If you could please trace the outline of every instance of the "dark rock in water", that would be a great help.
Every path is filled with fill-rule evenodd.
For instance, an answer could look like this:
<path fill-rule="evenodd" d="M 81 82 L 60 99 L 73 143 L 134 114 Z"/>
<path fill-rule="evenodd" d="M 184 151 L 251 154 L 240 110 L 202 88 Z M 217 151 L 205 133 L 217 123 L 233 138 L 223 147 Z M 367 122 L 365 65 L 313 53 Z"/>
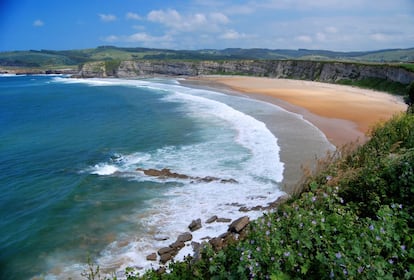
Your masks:
<path fill-rule="evenodd" d="M 202 227 L 201 223 L 201 219 L 196 219 L 198 220 L 193 220 L 188 227 L 189 227 L 190 231 L 192 232 L 197 230 L 201 228 Z"/>
<path fill-rule="evenodd" d="M 211 217 L 207 220 L 206 219 L 206 223 L 213 223 L 214 222 L 219 218 L 215 215 Z"/>
<path fill-rule="evenodd" d="M 203 182 L 210 183 L 208 182 L 218 181 L 222 183 L 238 183 L 236 180 L 232 179 L 223 179 L 210 176 L 202 177 L 194 177 L 183 174 L 173 172 L 169 169 L 168 168 L 164 168 L 160 170 L 156 169 L 149 169 L 137 168 L 136 171 L 140 171 L 144 173 L 145 175 L 153 177 L 157 177 L 161 179 L 166 179 L 170 178 L 177 179 L 189 179 L 193 180 L 193 184 L 195 182 Z"/>
<path fill-rule="evenodd" d="M 223 183 L 238 183 L 238 181 L 234 179 L 230 178 L 232 179 L 221 179 L 220 182 Z"/>
<path fill-rule="evenodd" d="M 230 225 L 228 230 L 229 232 L 240 233 L 249 223 L 249 218 L 248 216 L 244 216 L 236 220 L 232 223 Z"/>
<path fill-rule="evenodd" d="M 173 250 L 173 248 L 169 247 L 164 247 L 158 250 L 158 255 L 162 256 L 160 255 L 162 255 L 171 253 Z"/>
<path fill-rule="evenodd" d="M 173 258 L 173 257 L 170 253 L 166 253 L 160 256 L 160 261 L 163 265 L 164 264 Z"/>
<path fill-rule="evenodd" d="M 169 178 L 189 179 L 190 177 L 186 175 L 172 172 L 171 171 L 170 169 L 166 168 L 160 170 L 154 169 L 146 169 L 139 168 L 135 169 L 138 171 L 142 171 L 145 175 L 154 177 L 158 177 L 162 179 Z"/>
<path fill-rule="evenodd" d="M 197 179 L 204 182 L 209 182 L 221 180 L 219 178 L 208 176 L 207 176 L 203 178 L 195 178 L 193 179 Z"/>
<path fill-rule="evenodd" d="M 156 235 L 155 237 L 154 235 L 154 240 L 159 241 L 164 241 L 169 239 L 169 237 L 167 236 L 160 235 Z"/>
<path fill-rule="evenodd" d="M 149 255 L 146 257 L 146 260 L 151 261 L 156 261 L 157 259 L 157 254 L 155 253 L 153 253 Z"/>
<path fill-rule="evenodd" d="M 253 207 L 249 210 L 253 211 L 257 211 L 264 210 L 264 207 L 260 205 L 258 205 Z"/>
<path fill-rule="evenodd" d="M 239 210 L 241 212 L 247 212 L 251 210 L 247 207 L 245 206 L 244 206 L 242 207 L 240 207 Z"/>
<path fill-rule="evenodd" d="M 181 241 L 177 241 L 173 243 L 169 246 L 172 248 L 173 248 L 173 255 L 176 255 L 180 249 L 181 250 L 184 246 L 185 248 L 185 243 Z"/>
<path fill-rule="evenodd" d="M 174 248 L 170 247 L 165 247 L 158 250 L 158 254 L 160 257 L 160 261 L 162 264 L 166 264 L 165 263 L 173 258 L 173 255 L 175 255 L 177 251 Z"/>
<path fill-rule="evenodd" d="M 218 218 L 217 217 L 216 222 L 225 223 L 227 223 L 232 221 L 232 219 L 226 218 Z"/>
<path fill-rule="evenodd" d="M 192 240 L 193 237 L 191 233 L 187 232 L 185 233 L 184 233 L 178 236 L 177 241 L 178 242 L 186 242 Z"/>

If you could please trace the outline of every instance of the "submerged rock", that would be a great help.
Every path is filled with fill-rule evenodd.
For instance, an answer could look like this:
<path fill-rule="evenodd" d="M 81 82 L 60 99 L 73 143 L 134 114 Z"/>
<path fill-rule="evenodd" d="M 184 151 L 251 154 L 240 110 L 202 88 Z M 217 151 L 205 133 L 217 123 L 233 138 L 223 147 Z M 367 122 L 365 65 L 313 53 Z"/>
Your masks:
<path fill-rule="evenodd" d="M 215 181 L 222 183 L 238 183 L 237 180 L 231 178 L 229 179 L 224 179 L 210 176 L 202 177 L 195 177 L 184 174 L 173 172 L 169 169 L 168 168 L 164 168 L 160 170 L 156 169 L 149 169 L 137 168 L 136 171 L 140 171 L 144 173 L 145 175 L 153 177 L 157 177 L 161 179 L 186 179 L 193 180 L 193 182 L 204 182 L 209 183 Z"/>
<path fill-rule="evenodd" d="M 178 242 L 184 242 L 191 241 L 193 237 L 191 233 L 187 232 L 185 233 L 184 233 L 178 236 L 177 241 Z"/>
<path fill-rule="evenodd" d="M 215 215 L 206 220 L 206 223 L 213 223 L 214 222 L 219 218 Z"/>
<path fill-rule="evenodd" d="M 191 232 L 195 231 L 201 228 L 202 227 L 201 220 L 202 219 L 196 219 L 198 220 L 193 220 L 188 227 L 189 228 Z"/>
<path fill-rule="evenodd" d="M 157 254 L 155 253 L 153 253 L 149 255 L 146 257 L 146 260 L 151 261 L 156 261 L 157 259 Z"/>

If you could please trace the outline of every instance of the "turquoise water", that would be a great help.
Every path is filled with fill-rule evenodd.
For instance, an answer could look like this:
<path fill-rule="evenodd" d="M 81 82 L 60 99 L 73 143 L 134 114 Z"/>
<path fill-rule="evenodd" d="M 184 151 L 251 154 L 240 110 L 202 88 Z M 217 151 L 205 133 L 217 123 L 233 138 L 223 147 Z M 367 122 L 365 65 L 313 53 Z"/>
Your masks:
<path fill-rule="evenodd" d="M 1 76 L 0 81 L 0 212 L 0 279 L 29 279 L 36 276 L 44 276 L 49 279 L 79 278 L 89 256 L 105 270 L 118 271 L 129 265 L 151 267 L 144 257 L 174 239 L 195 217 L 205 219 L 215 214 L 232 218 L 238 217 L 240 204 L 253 206 L 266 203 L 282 193 L 278 184 L 282 180 L 283 164 L 280 160 L 277 139 L 263 123 L 225 104 L 227 99 L 234 98 L 217 93 L 181 87 L 174 80 L 80 80 L 49 76 Z M 239 184 L 204 183 L 187 180 L 151 178 L 135 170 L 139 168 L 169 168 L 173 171 L 195 177 L 213 176 L 221 178 L 238 180 Z M 223 227 L 211 227 L 199 232 L 195 239 L 210 234 L 221 233 Z M 154 235 L 171 235 L 170 241 L 155 241 Z M 265 198 L 268 193 L 274 194 L 271 198 Z"/>

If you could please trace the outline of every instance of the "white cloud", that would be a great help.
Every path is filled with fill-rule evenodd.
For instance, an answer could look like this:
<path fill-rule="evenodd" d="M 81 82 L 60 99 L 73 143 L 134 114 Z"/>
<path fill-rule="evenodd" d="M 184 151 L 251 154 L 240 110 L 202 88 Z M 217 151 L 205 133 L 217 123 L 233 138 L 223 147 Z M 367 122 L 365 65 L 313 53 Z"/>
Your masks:
<path fill-rule="evenodd" d="M 339 30 L 335 27 L 331 26 L 327 27 L 326 26 L 325 31 L 328 33 L 337 33 L 338 31 Z"/>
<path fill-rule="evenodd" d="M 126 15 L 126 19 L 131 20 L 142 20 L 142 17 L 135 13 L 129 12 Z"/>
<path fill-rule="evenodd" d="M 112 43 L 119 42 L 135 43 L 138 42 L 145 43 L 164 42 L 171 41 L 172 37 L 168 35 L 160 36 L 153 36 L 144 32 L 139 32 L 129 35 L 121 35 L 123 36 L 111 35 L 106 37 L 102 39 L 103 41 Z"/>
<path fill-rule="evenodd" d="M 414 43 L 414 36 L 413 32 L 414 22 L 412 0 L 378 0 L 374 6 L 370 0 L 320 0 L 316 1 L 300 0 L 246 0 L 233 2 L 214 0 L 193 0 L 185 5 L 185 10 L 180 10 L 179 6 L 170 5 L 172 9 L 165 9 L 153 10 L 141 15 L 131 12 L 125 14 L 124 20 L 140 20 L 139 25 L 129 26 L 131 33 L 115 34 L 105 40 L 123 43 L 140 42 L 144 45 L 155 47 L 166 46 L 180 49 L 193 48 L 255 47 L 274 48 L 299 48 L 341 50 L 369 50 L 393 47 L 411 47 Z"/>
<path fill-rule="evenodd" d="M 121 39 L 118 36 L 114 35 L 110 35 L 106 37 L 103 40 L 103 41 L 112 43 L 117 42 Z"/>
<path fill-rule="evenodd" d="M 375 34 L 371 34 L 370 37 L 372 39 L 375 41 L 384 42 L 384 41 L 388 41 L 389 37 L 387 34 L 381 33 L 373 33 Z"/>
<path fill-rule="evenodd" d="M 326 36 L 325 34 L 321 32 L 317 32 L 316 35 L 316 39 L 319 41 L 324 41 L 326 40 Z"/>
<path fill-rule="evenodd" d="M 33 26 L 37 27 L 41 27 L 44 26 L 44 22 L 43 21 L 38 19 L 39 20 L 35 20 L 33 23 Z"/>
<path fill-rule="evenodd" d="M 147 19 L 152 22 L 159 23 L 167 27 L 176 32 L 190 32 L 198 30 L 202 30 L 208 32 L 217 32 L 221 30 L 221 26 L 229 23 L 230 21 L 227 16 L 222 13 L 217 13 L 219 12 L 205 14 L 203 13 L 194 13 L 190 14 L 182 15 L 176 10 L 172 9 L 166 10 L 153 10 L 147 15 Z"/>
<path fill-rule="evenodd" d="M 302 35 L 295 37 L 295 40 L 303 43 L 311 43 L 313 41 L 311 36 L 305 35 Z"/>
<path fill-rule="evenodd" d="M 213 22 L 217 23 L 226 24 L 230 22 L 230 21 L 227 16 L 222 13 L 217 13 L 219 12 L 210 14 L 210 18 Z"/>
<path fill-rule="evenodd" d="M 105 22 L 109 22 L 116 21 L 117 17 L 115 15 L 109 14 L 99 14 L 99 16 L 101 20 L 101 21 Z"/>
<path fill-rule="evenodd" d="M 243 34 L 238 32 L 234 30 L 228 30 L 222 34 L 219 38 L 229 40 L 234 40 L 243 38 L 247 37 L 246 34 Z"/>

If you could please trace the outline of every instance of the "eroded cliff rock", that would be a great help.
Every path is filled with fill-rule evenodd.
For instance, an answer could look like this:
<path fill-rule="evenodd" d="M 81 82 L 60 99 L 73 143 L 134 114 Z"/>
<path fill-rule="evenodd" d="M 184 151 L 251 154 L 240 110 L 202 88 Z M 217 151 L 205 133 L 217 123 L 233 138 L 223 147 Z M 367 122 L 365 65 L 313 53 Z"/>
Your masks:
<path fill-rule="evenodd" d="M 408 84 L 414 81 L 414 73 L 395 65 L 361 64 L 357 63 L 335 62 L 302 61 L 298 60 L 246 60 L 224 61 L 152 61 L 138 60 L 136 61 L 121 61 L 116 69 L 106 69 L 106 62 L 93 62 L 84 64 L 81 68 L 79 75 L 81 77 L 112 77 L 125 78 L 158 76 L 162 75 L 173 76 L 190 76 L 220 74 L 228 74 L 259 76 L 263 76 L 275 78 L 287 78 L 326 82 L 337 82 L 341 80 L 350 80 L 355 81 L 370 78 L 377 78 L 401 83 L 402 84 Z"/>

